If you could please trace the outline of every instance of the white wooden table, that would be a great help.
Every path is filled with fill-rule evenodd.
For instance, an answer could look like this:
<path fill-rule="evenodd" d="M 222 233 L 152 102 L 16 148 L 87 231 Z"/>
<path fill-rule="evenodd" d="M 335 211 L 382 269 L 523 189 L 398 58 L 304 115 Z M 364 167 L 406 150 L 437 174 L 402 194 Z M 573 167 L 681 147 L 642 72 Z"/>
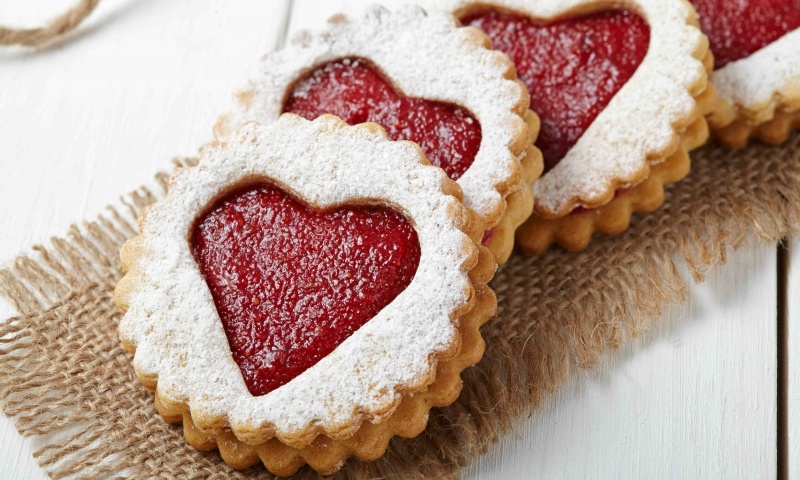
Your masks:
<path fill-rule="evenodd" d="M 70 223 L 96 215 L 119 194 L 150 181 L 154 172 L 168 167 L 171 156 L 193 154 L 198 146 L 211 139 L 212 122 L 260 55 L 283 44 L 287 32 L 317 25 L 336 11 L 354 11 L 371 2 L 343 0 L 172 0 L 105 0 L 73 39 L 37 53 L 11 48 L 0 50 L 0 260 L 8 261 L 24 248 L 63 232 Z M 753 245 L 731 255 L 728 265 L 714 270 L 705 284 L 692 288 L 688 304 L 671 309 L 654 330 L 607 358 L 599 369 L 578 374 L 539 411 L 468 468 L 466 479 L 558 478 L 778 478 L 780 448 L 789 453 L 783 461 L 794 466 L 788 478 L 800 479 L 800 276 L 800 248 L 780 258 L 774 245 Z M 7 419 L 0 417 L 0 479 L 44 478 L 30 455 L 36 445 L 20 436 Z M 0 0 L 0 24 L 24 26 L 37 24 L 71 4 L 72 0 Z M 1 304 L 0 320 L 13 314 L 8 304 Z"/>

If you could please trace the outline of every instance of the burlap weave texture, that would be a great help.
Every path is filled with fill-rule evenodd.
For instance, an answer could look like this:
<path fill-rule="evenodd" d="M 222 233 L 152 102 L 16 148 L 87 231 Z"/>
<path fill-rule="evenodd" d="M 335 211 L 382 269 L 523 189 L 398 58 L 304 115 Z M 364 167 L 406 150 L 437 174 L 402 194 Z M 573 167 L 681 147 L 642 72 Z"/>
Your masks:
<path fill-rule="evenodd" d="M 575 367 L 591 367 L 600 355 L 621 345 L 635 334 L 647 330 L 664 306 L 683 301 L 687 282 L 678 273 L 676 262 L 686 262 L 695 281 L 702 279 L 708 269 L 725 261 L 728 252 L 754 236 L 768 243 L 795 235 L 800 226 L 800 134 L 781 147 L 754 146 L 730 153 L 712 145 L 694 153 L 692 174 L 668 189 L 666 205 L 655 213 L 636 216 L 630 231 L 615 237 L 599 237 L 582 253 L 570 253 L 555 249 L 533 259 L 515 255 L 492 282 L 500 304 L 499 314 L 482 329 L 488 349 L 482 362 L 464 373 L 464 392 L 453 406 L 433 412 L 426 433 L 413 440 L 394 439 L 385 457 L 371 464 L 351 460 L 335 478 L 457 478 L 461 468 L 509 428 L 514 421 L 536 409 L 544 395 L 562 385 Z M 114 285 L 121 276 L 118 260 L 119 246 L 136 233 L 134 217 L 140 208 L 163 195 L 163 191 L 142 189 L 125 197 L 123 207 L 111 208 L 99 220 L 69 229 L 69 234 L 16 259 L 9 267 L 0 271 L 0 292 L 12 300 L 20 314 L 0 324 L 0 405 L 24 435 L 59 439 L 35 453 L 37 460 L 54 478 L 107 476 L 181 478 L 217 478 L 272 477 L 259 467 L 243 473 L 231 471 L 215 453 L 199 453 L 185 443 L 180 427 L 168 425 L 156 414 L 151 394 L 142 389 L 117 338 L 118 315 L 112 300 Z M 299 478 L 315 476 L 304 469 Z"/>

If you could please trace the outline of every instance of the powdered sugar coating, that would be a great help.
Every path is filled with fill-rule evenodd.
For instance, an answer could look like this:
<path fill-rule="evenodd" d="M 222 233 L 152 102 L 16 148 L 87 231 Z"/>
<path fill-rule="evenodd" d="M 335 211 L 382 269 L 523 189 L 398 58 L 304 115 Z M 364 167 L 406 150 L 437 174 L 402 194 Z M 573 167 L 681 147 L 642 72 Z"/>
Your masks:
<path fill-rule="evenodd" d="M 503 54 L 485 48 L 486 38 L 473 29 L 459 27 L 452 16 L 441 12 L 429 13 L 417 6 L 405 6 L 394 11 L 373 5 L 358 19 L 338 15 L 330 20 L 326 30 L 301 32 L 287 49 L 265 55 L 257 72 L 237 97 L 234 110 L 222 116 L 215 129 L 216 138 L 226 139 L 241 122 L 254 120 L 265 124 L 276 120 L 283 110 L 287 94 L 297 81 L 320 66 L 345 58 L 365 58 L 376 67 L 405 95 L 454 104 L 467 110 L 481 123 L 482 139 L 479 151 L 470 167 L 458 180 L 464 194 L 464 204 L 479 214 L 489 230 L 500 222 L 505 208 L 505 195 L 522 187 L 520 157 L 510 150 L 520 134 L 527 136 L 527 128 L 521 116 L 528 108 L 528 95 L 523 85 L 514 79 L 512 64 Z"/>
<path fill-rule="evenodd" d="M 707 81 L 707 73 L 700 59 L 695 57 L 707 41 L 695 24 L 696 14 L 688 2 L 681 0 L 429 0 L 425 3 L 460 15 L 469 11 L 493 6 L 520 13 L 539 20 L 547 21 L 609 9 L 629 9 L 641 15 L 650 24 L 651 38 L 648 53 L 630 80 L 622 87 L 559 164 L 533 185 L 537 213 L 549 217 L 564 216 L 579 206 L 595 208 L 611 200 L 615 189 L 635 185 L 647 177 L 651 163 L 665 159 L 657 154 L 669 148 L 676 136 L 675 124 L 683 124 L 696 113 L 697 105 L 694 95 L 698 86 L 704 87 Z"/>
<path fill-rule="evenodd" d="M 477 246 L 463 230 L 470 215 L 453 196 L 443 193 L 458 187 L 439 169 L 429 165 L 418 146 L 409 142 L 391 142 L 376 125 L 352 127 L 329 115 L 310 122 L 289 113 L 268 127 L 251 123 L 242 127 L 231 144 L 205 147 L 198 167 L 176 172 L 167 196 L 144 214 L 140 236 L 133 240 L 136 255 L 123 254 L 123 264 L 128 263 L 128 291 L 122 294 L 129 308 L 120 323 L 120 336 L 124 343 L 137 346 L 133 365 L 141 378 L 157 378 L 160 398 L 173 403 L 187 403 L 198 426 L 223 423 L 246 442 L 254 432 L 269 432 L 287 444 L 301 448 L 320 431 L 335 437 L 354 433 L 361 420 L 380 421 L 396 409 L 401 393 L 419 391 L 433 380 L 437 355 L 450 350 L 458 340 L 455 312 L 469 304 L 473 288 L 467 273 L 477 260 Z M 343 204 L 368 203 L 392 206 L 405 214 L 417 231 L 421 249 L 419 268 L 409 286 L 384 309 L 318 363 L 278 389 L 259 397 L 251 396 L 231 353 L 213 298 L 192 255 L 189 240 L 195 219 L 220 195 L 243 180 L 264 177 L 317 208 L 332 208 Z"/>
<path fill-rule="evenodd" d="M 747 57 L 730 63 L 712 73 L 710 78 L 717 91 L 719 101 L 738 108 L 749 117 L 764 117 L 752 119 L 760 122 L 772 118 L 775 110 L 784 101 L 800 101 L 800 29 L 796 29 Z M 790 92 L 782 91 L 787 87 L 793 88 Z"/>

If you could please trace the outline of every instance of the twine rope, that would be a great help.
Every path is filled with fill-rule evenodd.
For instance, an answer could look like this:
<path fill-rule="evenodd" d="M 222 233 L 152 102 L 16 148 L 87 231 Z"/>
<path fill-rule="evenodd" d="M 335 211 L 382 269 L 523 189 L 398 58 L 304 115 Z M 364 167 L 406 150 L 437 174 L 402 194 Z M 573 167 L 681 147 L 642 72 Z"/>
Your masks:
<path fill-rule="evenodd" d="M 17 29 L 4 27 L 0 26 L 0 45 L 18 45 L 32 47 L 36 47 L 41 46 L 48 42 L 73 30 L 95 9 L 100 0 L 80 0 L 80 2 L 69 10 L 53 19 L 42 27 L 26 29 Z"/>

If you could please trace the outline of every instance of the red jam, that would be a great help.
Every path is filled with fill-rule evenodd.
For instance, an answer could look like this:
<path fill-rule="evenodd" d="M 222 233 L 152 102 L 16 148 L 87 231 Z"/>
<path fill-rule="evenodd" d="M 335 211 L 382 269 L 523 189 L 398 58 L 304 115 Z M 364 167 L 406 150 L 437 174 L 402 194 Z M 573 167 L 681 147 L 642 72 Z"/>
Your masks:
<path fill-rule="evenodd" d="M 582 135 L 617 92 L 632 76 L 648 51 L 651 30 L 645 20 L 636 14 L 621 9 L 545 23 L 536 21 L 521 15 L 488 11 L 462 19 L 463 24 L 477 27 L 487 33 L 496 48 L 504 52 L 515 62 L 520 79 L 527 85 L 531 95 L 531 108 L 538 113 L 542 121 L 541 131 L 536 144 L 543 152 L 546 172 L 555 167 Z"/>
<path fill-rule="evenodd" d="M 455 181 L 470 167 L 479 149 L 482 136 L 480 124 L 470 113 L 463 109 L 446 103 L 407 97 L 398 92 L 375 70 L 363 61 L 346 59 L 319 68 L 296 85 L 285 104 L 285 112 L 292 112 L 311 120 L 325 113 L 336 115 L 352 125 L 371 121 L 382 126 L 392 140 L 409 140 L 418 144 L 431 162 L 445 171 Z"/>
<path fill-rule="evenodd" d="M 702 30 L 708 35 L 711 49 L 715 58 L 715 67 L 720 68 L 731 62 L 745 58 L 778 39 L 787 33 L 800 27 L 800 0 L 690 0 L 699 13 Z"/>
<path fill-rule="evenodd" d="M 420 246 L 415 230 L 403 215 L 384 207 L 357 206 L 321 211 L 307 207 L 276 187 L 263 184 L 242 189 L 229 194 L 198 219 L 192 234 L 193 253 L 210 289 L 235 361 L 239 366 L 250 393 L 257 396 L 266 394 L 285 384 L 321 360 L 386 306 L 410 284 L 419 264 Z"/>

